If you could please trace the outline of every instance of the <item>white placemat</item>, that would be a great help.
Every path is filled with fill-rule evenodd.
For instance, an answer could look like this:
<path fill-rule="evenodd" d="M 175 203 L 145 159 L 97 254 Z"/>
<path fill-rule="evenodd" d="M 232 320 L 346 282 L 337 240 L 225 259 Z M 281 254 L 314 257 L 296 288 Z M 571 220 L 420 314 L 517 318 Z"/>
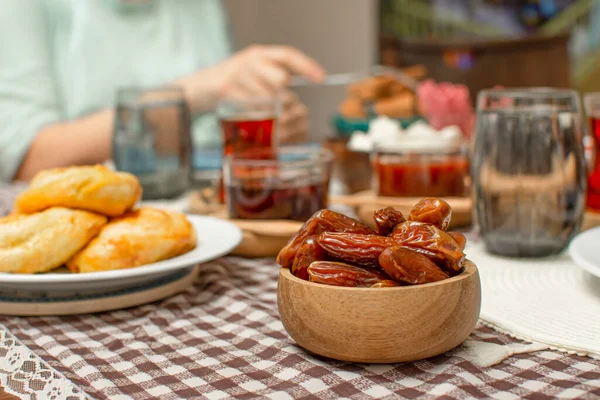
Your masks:
<path fill-rule="evenodd" d="M 566 253 L 556 257 L 533 259 L 513 259 L 494 256 L 487 253 L 482 243 L 471 242 L 465 251 L 467 255 L 479 268 L 482 286 L 482 303 L 481 318 L 492 327 L 521 339 L 545 344 L 553 349 L 600 358 L 600 278 L 595 277 L 576 266 Z"/>

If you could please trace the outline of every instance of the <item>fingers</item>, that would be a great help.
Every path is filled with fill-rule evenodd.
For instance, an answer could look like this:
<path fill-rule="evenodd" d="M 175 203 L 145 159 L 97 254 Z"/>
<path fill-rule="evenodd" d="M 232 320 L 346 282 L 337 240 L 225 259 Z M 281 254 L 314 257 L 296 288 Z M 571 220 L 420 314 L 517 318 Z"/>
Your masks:
<path fill-rule="evenodd" d="M 298 143 L 305 142 L 309 137 L 310 124 L 309 117 L 309 112 L 306 106 L 299 102 L 293 92 L 287 91 L 283 93 L 284 110 L 278 121 L 279 139 L 281 143 L 286 144 Z"/>
<path fill-rule="evenodd" d="M 260 60 L 249 65 L 250 70 L 254 76 L 262 82 L 262 84 L 268 88 L 270 94 L 273 94 L 285 87 L 286 87 L 289 80 L 289 74 L 279 66 L 270 61 L 265 57 L 261 57 Z"/>
<path fill-rule="evenodd" d="M 282 124 L 291 125 L 296 124 L 302 122 L 308 121 L 309 117 L 308 109 L 303 104 L 299 104 L 289 109 L 285 110 L 282 114 L 279 120 Z"/>
<path fill-rule="evenodd" d="M 277 130 L 278 134 L 278 141 L 283 145 L 287 145 L 305 143 L 309 140 L 309 136 L 310 126 L 308 123 L 301 123 L 303 124 L 288 126 L 279 126 Z"/>
<path fill-rule="evenodd" d="M 289 71 L 291 73 L 301 75 L 316 82 L 322 81 L 325 76 L 325 72 L 322 66 L 317 62 L 300 51 L 292 47 L 286 46 L 268 46 L 261 49 L 264 53 L 265 57 Z"/>
<path fill-rule="evenodd" d="M 238 89 L 243 92 L 248 96 L 265 97 L 272 95 L 274 92 L 272 85 L 268 80 L 268 77 L 263 77 L 263 69 L 259 66 L 253 65 L 249 67 L 255 71 L 248 71 L 239 75 L 238 80 Z"/>

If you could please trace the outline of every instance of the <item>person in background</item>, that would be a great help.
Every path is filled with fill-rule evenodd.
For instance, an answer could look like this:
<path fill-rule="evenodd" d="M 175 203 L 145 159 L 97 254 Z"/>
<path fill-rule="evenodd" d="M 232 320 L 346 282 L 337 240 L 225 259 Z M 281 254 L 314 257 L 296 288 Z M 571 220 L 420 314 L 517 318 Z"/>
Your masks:
<path fill-rule="evenodd" d="M 295 48 L 283 46 L 254 46 L 232 54 L 228 34 L 227 18 L 220 0 L 3 0 L 0 16 L 0 158 L 0 181 L 27 180 L 44 168 L 100 163 L 110 159 L 115 97 L 119 87 L 155 87 L 170 84 L 182 87 L 193 114 L 193 133 L 195 146 L 216 147 L 220 141 L 220 130 L 211 112 L 219 100 L 273 95 L 284 90 L 284 106 L 278 123 L 281 142 L 301 141 L 306 138 L 308 130 L 307 110 L 290 91 L 285 90 L 290 75 L 302 75 L 315 81 L 323 79 L 324 71 L 318 63 Z"/>

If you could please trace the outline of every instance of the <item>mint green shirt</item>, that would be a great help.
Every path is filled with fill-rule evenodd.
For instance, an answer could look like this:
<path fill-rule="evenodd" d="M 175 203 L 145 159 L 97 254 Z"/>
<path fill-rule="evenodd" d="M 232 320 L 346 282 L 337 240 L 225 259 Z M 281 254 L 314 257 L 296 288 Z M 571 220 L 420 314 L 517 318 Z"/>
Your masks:
<path fill-rule="evenodd" d="M 1 0 L 0 6 L 0 181 L 11 181 L 36 134 L 45 126 L 56 122 L 74 120 L 91 113 L 114 106 L 118 87 L 156 87 L 199 69 L 219 62 L 230 54 L 226 16 L 220 0 L 148 0 L 127 3 L 123 0 Z M 205 115 L 195 119 L 193 125 L 194 142 L 196 146 L 213 147 L 219 144 L 219 131 L 214 115 Z"/>

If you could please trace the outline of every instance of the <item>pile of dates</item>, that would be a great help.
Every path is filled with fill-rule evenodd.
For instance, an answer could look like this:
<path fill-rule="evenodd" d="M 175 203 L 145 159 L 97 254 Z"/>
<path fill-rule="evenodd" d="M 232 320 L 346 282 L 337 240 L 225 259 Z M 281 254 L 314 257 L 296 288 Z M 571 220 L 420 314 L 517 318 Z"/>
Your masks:
<path fill-rule="evenodd" d="M 447 232 L 451 217 L 451 207 L 443 200 L 436 198 L 424 198 L 414 206 L 407 218 L 399 211 L 391 207 L 384 208 L 374 212 L 375 230 L 356 220 L 330 210 L 321 210 L 314 214 L 280 252 L 276 262 L 283 267 L 291 269 L 292 274 L 301 279 L 323 284 L 339 286 L 382 288 L 421 284 L 439 281 L 461 273 L 466 241 L 465 235 L 455 232 Z"/>

